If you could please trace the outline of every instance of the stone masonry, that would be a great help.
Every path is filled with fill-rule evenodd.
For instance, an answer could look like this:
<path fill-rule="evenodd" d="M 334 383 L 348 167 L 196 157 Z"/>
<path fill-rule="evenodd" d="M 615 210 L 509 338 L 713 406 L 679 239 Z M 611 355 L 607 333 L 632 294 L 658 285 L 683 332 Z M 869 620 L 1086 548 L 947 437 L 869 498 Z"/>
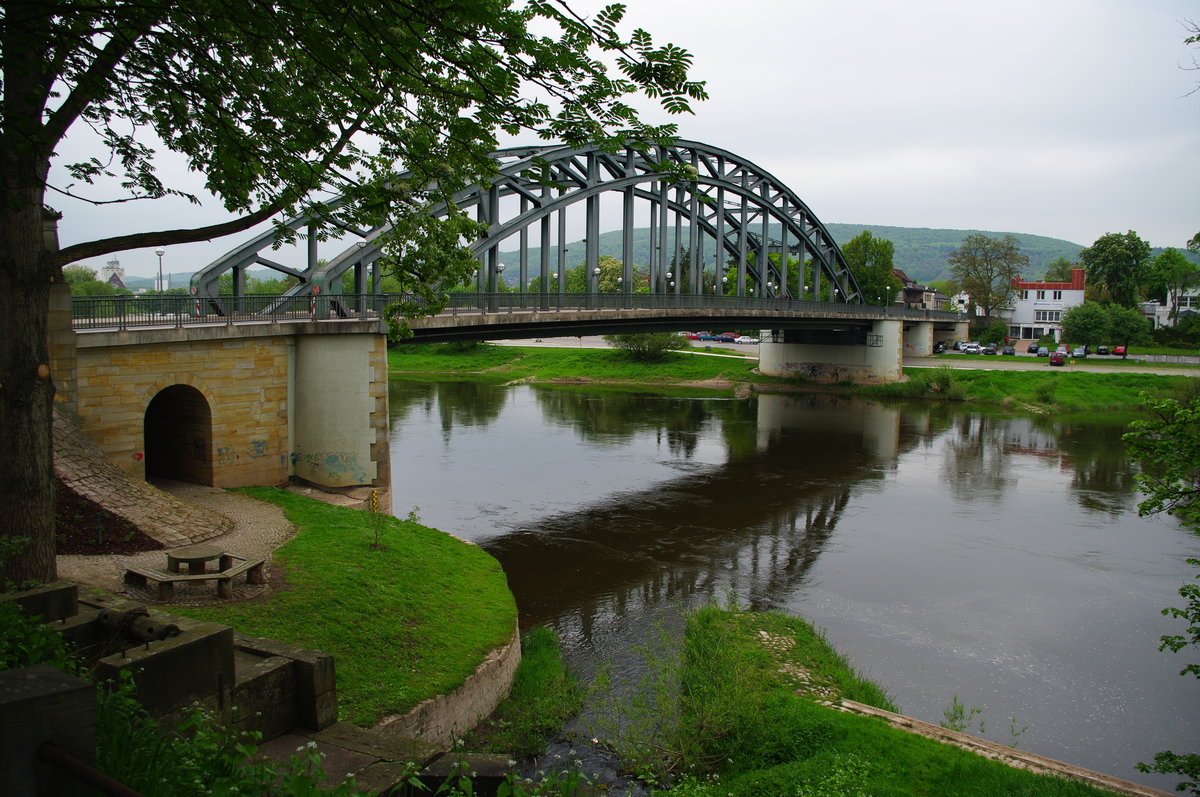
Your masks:
<path fill-rule="evenodd" d="M 70 490 L 93 501 L 134 524 L 143 532 L 169 547 L 191 544 L 226 533 L 234 523 L 229 517 L 180 500 L 139 479 L 132 478 L 114 465 L 95 443 L 64 415 L 56 410 L 54 417 L 54 451 L 55 473 Z"/>

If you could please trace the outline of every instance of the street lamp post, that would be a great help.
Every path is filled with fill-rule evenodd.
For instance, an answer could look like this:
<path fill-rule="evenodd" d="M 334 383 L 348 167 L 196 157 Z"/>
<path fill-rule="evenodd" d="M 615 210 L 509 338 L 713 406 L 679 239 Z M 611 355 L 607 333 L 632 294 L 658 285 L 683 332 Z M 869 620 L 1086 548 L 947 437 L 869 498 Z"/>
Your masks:
<path fill-rule="evenodd" d="M 158 290 L 161 294 L 163 291 L 163 279 L 162 260 L 165 250 L 161 247 L 154 250 L 158 258 Z"/>

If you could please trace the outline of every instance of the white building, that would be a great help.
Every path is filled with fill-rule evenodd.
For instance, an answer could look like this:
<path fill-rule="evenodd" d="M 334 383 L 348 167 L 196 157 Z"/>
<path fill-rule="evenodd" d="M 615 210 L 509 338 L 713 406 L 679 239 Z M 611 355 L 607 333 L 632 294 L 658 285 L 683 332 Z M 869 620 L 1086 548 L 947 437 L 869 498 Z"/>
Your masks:
<path fill-rule="evenodd" d="M 1012 282 L 1014 290 L 1011 311 L 1006 317 L 1009 328 L 1009 338 L 1021 340 L 1037 340 L 1048 334 L 1053 335 L 1055 341 L 1060 342 L 1062 338 L 1061 319 L 1063 312 L 1071 307 L 1083 304 L 1084 296 L 1085 273 L 1083 268 L 1072 268 L 1072 279 L 1067 282 L 1025 281 L 1015 277 Z"/>
<path fill-rule="evenodd" d="M 1160 302 L 1145 302 L 1140 304 L 1139 308 L 1150 320 L 1154 329 L 1175 325 L 1175 320 L 1170 317 L 1173 306 L 1170 295 L 1164 300 Z M 1200 313 L 1200 287 L 1194 287 L 1185 290 L 1178 297 L 1178 316 L 1182 316 L 1192 313 Z"/>

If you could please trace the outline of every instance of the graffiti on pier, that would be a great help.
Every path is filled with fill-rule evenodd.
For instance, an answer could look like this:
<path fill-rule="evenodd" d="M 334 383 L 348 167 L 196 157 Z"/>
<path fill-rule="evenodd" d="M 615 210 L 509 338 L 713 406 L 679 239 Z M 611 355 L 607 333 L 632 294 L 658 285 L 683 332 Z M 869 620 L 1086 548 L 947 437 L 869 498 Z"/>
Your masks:
<path fill-rule="evenodd" d="M 348 479 L 357 483 L 364 484 L 368 482 L 366 470 L 361 466 L 355 452 L 338 452 L 292 453 L 292 464 L 305 466 L 310 469 L 322 471 L 327 478 L 342 481 Z"/>

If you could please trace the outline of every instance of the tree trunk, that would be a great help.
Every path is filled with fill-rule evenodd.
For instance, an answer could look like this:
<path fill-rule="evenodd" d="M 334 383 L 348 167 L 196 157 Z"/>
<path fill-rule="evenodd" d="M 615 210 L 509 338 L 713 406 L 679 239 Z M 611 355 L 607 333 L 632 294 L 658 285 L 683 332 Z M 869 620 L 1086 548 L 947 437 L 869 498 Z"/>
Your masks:
<path fill-rule="evenodd" d="M 0 591 L 19 587 L 29 582 L 46 582 L 56 577 L 52 440 L 52 406 L 54 389 L 49 367 L 47 330 L 49 290 L 55 269 L 48 267 L 50 257 L 44 246 L 40 192 L 27 187 L 35 181 L 21 179 L 31 172 L 26 164 L 24 176 L 8 175 L 0 203 L 0 276 L 4 282 L 0 295 L 0 513 Z"/>

